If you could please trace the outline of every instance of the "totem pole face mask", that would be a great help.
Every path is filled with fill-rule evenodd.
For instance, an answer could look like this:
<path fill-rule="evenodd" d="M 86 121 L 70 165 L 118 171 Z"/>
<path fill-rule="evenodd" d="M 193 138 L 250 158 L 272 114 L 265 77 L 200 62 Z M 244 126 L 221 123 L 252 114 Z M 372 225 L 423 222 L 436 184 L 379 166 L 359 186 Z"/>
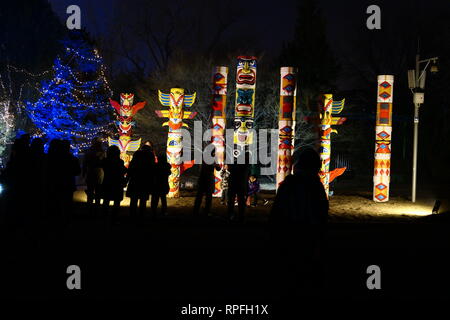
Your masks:
<path fill-rule="evenodd" d="M 256 59 L 255 59 L 248 57 L 238 57 L 237 72 L 237 84 L 248 85 L 252 86 L 255 85 L 256 79 Z"/>
<path fill-rule="evenodd" d="M 239 116 L 252 116 L 253 114 L 253 106 L 254 90 L 252 89 L 238 89 L 237 92 L 237 97 L 236 114 Z"/>
<path fill-rule="evenodd" d="M 121 105 L 126 106 L 132 106 L 133 104 L 134 94 L 130 93 L 123 93 L 121 94 L 120 95 L 120 99 Z"/>
<path fill-rule="evenodd" d="M 120 134 L 126 135 L 130 135 L 131 133 L 132 126 L 134 125 L 134 122 L 127 120 L 123 119 L 122 121 L 117 121 L 117 124 L 119 128 L 120 132 Z"/>
<path fill-rule="evenodd" d="M 129 117 L 133 116 L 132 111 L 133 104 L 134 94 L 128 93 L 130 94 L 124 93 L 123 92 L 120 96 L 121 105 L 120 110 L 120 116 Z"/>
<path fill-rule="evenodd" d="M 253 129 L 254 120 L 252 119 L 247 118 L 243 117 L 238 117 L 240 118 L 235 118 L 234 125 L 236 131 L 237 129 L 237 142 L 242 143 L 248 143 L 248 144 L 252 143 L 252 139 L 253 135 L 251 129 Z"/>
<path fill-rule="evenodd" d="M 173 123 L 176 124 L 181 123 L 183 119 L 183 112 L 182 106 L 183 108 L 184 94 L 184 89 L 180 88 L 171 88 L 170 93 L 170 98 L 171 102 L 170 107 L 170 119 L 171 117 Z"/>

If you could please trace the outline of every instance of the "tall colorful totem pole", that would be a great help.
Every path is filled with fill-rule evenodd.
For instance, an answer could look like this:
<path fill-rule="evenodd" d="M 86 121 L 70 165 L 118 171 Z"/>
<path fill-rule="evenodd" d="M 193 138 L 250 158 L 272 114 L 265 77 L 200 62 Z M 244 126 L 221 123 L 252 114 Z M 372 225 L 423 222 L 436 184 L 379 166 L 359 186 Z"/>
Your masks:
<path fill-rule="evenodd" d="M 333 101 L 332 94 L 325 94 L 324 96 L 323 109 L 320 115 L 321 121 L 321 143 L 320 150 L 321 168 L 319 174 L 321 181 L 324 186 L 327 197 L 329 196 L 329 184 L 337 177 L 343 174 L 347 167 L 341 168 L 337 168 L 330 172 L 329 170 L 331 151 L 331 133 L 337 133 L 337 130 L 331 128 L 332 125 L 340 125 L 344 123 L 346 119 L 345 117 L 333 117 L 334 114 L 338 114 L 344 109 L 345 99 L 338 101 Z"/>
<path fill-rule="evenodd" d="M 133 118 L 136 113 L 145 106 L 146 102 L 140 102 L 133 106 L 134 94 L 130 93 L 120 93 L 120 104 L 114 100 L 110 99 L 111 104 L 117 112 L 117 120 L 116 122 L 118 126 L 119 136 L 118 140 L 108 138 L 108 142 L 110 146 L 113 145 L 117 146 L 120 150 L 121 154 L 121 158 L 124 162 L 127 167 L 131 159 L 127 152 L 134 152 L 140 148 L 141 139 L 132 141 L 131 138 L 132 132 L 132 128 L 135 124 Z"/>
<path fill-rule="evenodd" d="M 158 117 L 170 119 L 168 121 L 163 123 L 163 126 L 168 126 L 169 128 L 167 144 L 167 158 L 168 162 L 171 166 L 171 174 L 169 177 L 169 192 L 168 197 L 175 198 L 179 197 L 179 188 L 180 176 L 183 171 L 193 165 L 193 163 L 182 163 L 181 159 L 182 149 L 182 127 L 188 127 L 188 125 L 182 121 L 185 119 L 193 119 L 198 112 L 184 111 L 183 107 L 191 107 L 195 101 L 196 93 L 189 95 L 185 95 L 183 88 L 171 88 L 169 95 L 158 90 L 159 100 L 163 106 L 169 107 L 169 110 L 157 110 L 155 111 Z"/>
<path fill-rule="evenodd" d="M 212 142 L 215 147 L 215 155 L 216 163 L 222 167 L 224 163 L 225 147 L 224 131 L 226 127 L 226 115 L 227 87 L 228 67 L 218 66 L 213 68 L 212 103 Z M 213 197 L 222 197 L 221 180 L 220 171 L 214 170 L 214 180 L 215 178 Z"/>
<path fill-rule="evenodd" d="M 243 148 L 253 143 L 253 132 L 252 132 L 254 120 L 255 89 L 256 87 L 256 72 L 257 62 L 255 57 L 251 56 L 237 56 L 236 88 L 235 111 L 234 126 L 235 130 L 234 137 L 234 143 L 240 147 Z"/>
<path fill-rule="evenodd" d="M 389 198 L 390 168 L 391 148 L 392 118 L 393 88 L 394 76 L 390 75 L 378 75 L 377 105 L 375 146 L 374 177 L 373 200 L 376 202 L 387 202 Z"/>
<path fill-rule="evenodd" d="M 277 164 L 276 186 L 278 187 L 285 177 L 291 173 L 292 169 L 292 154 L 295 123 L 296 101 L 296 91 L 297 77 L 296 70 L 292 67 L 282 67 L 280 70 L 281 77 L 280 86 L 280 99 L 279 122 L 279 140 Z"/>

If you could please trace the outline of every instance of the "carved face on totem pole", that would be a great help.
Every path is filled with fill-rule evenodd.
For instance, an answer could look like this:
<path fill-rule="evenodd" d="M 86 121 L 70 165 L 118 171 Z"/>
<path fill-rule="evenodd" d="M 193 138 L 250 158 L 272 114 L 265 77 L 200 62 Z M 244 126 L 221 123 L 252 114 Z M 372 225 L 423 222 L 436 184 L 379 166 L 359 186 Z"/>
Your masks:
<path fill-rule="evenodd" d="M 252 118 L 242 117 L 235 117 L 234 123 L 234 127 L 237 132 L 236 137 L 237 141 L 235 141 L 235 143 L 240 144 L 252 143 L 252 134 L 251 129 L 253 129 L 253 125 L 254 121 Z"/>
<path fill-rule="evenodd" d="M 140 110 L 145 106 L 146 102 L 140 102 L 135 105 L 133 105 L 134 94 L 129 93 L 129 94 L 125 93 L 121 93 L 123 94 L 120 94 L 120 104 L 117 102 L 111 99 L 110 100 L 111 105 L 112 105 L 120 117 L 126 118 L 130 118 L 132 117 Z"/>
<path fill-rule="evenodd" d="M 254 86 L 256 81 L 256 65 L 257 67 L 256 59 L 255 57 L 241 56 L 238 57 L 237 70 L 237 84 Z"/>
<path fill-rule="evenodd" d="M 183 114 L 183 109 L 184 93 L 184 89 L 180 88 L 171 88 L 170 93 L 170 104 L 169 117 L 174 127 L 180 127 L 182 126 Z"/>
<path fill-rule="evenodd" d="M 120 135 L 126 135 L 131 136 L 132 130 L 133 125 L 134 127 L 134 122 L 133 122 L 131 117 L 119 117 L 117 122 L 116 123 L 118 126 Z"/>
<path fill-rule="evenodd" d="M 120 109 L 120 113 L 119 115 L 123 117 L 129 117 L 133 116 L 133 104 L 134 94 L 128 93 L 122 93 L 120 96 L 121 105 Z"/>
<path fill-rule="evenodd" d="M 126 106 L 132 106 L 133 104 L 134 94 L 130 93 L 121 93 L 120 95 L 120 99 L 121 105 Z"/>

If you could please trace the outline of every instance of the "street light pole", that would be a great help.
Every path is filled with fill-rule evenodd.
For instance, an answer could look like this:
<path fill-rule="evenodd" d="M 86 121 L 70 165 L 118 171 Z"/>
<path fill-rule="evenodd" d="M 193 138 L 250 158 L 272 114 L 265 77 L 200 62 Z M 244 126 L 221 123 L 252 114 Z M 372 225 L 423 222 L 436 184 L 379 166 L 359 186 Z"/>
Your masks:
<path fill-rule="evenodd" d="M 424 101 L 424 94 L 419 92 L 418 92 L 417 88 L 424 89 L 425 83 L 426 70 L 430 62 L 436 63 L 438 57 L 429 58 L 429 59 L 420 60 L 420 56 L 418 52 L 416 55 L 415 71 L 412 70 L 408 72 L 408 77 L 409 85 L 410 89 L 415 89 L 411 92 L 413 93 L 414 113 L 414 127 L 413 150 L 413 157 L 412 180 L 412 194 L 411 198 L 413 203 L 416 202 L 416 191 L 417 169 L 418 140 L 419 120 L 419 110 L 420 106 Z M 431 73 L 437 72 L 437 67 L 433 65 L 431 69 Z M 420 64 L 426 62 L 424 69 L 420 72 Z M 410 78 L 410 72 L 412 72 L 414 76 Z M 433 71 L 433 67 L 435 68 Z"/>
<path fill-rule="evenodd" d="M 418 143 L 418 136 L 419 114 L 419 110 L 420 104 L 416 103 L 415 102 L 414 119 L 414 129 L 413 150 L 413 158 L 412 179 L 412 203 L 416 202 L 416 187 L 417 169 L 417 165 Z"/>
<path fill-rule="evenodd" d="M 414 128 L 413 151 L 413 156 L 412 179 L 412 203 L 416 202 L 416 189 L 417 169 L 417 162 L 418 144 L 419 114 L 419 110 L 420 104 L 414 101 Z M 420 56 L 418 53 L 416 56 L 415 74 L 416 76 L 415 83 L 415 88 L 419 87 L 419 66 Z"/>

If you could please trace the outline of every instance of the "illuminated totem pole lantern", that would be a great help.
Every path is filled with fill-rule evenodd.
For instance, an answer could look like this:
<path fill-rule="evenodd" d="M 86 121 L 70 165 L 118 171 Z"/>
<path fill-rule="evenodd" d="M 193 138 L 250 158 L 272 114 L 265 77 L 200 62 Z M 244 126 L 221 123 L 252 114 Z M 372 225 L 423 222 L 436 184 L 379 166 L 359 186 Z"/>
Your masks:
<path fill-rule="evenodd" d="M 235 130 L 234 137 L 234 143 L 242 149 L 253 143 L 253 131 L 252 133 L 254 118 L 255 90 L 256 86 L 256 72 L 257 62 L 255 57 L 251 56 L 240 56 L 237 58 L 236 89 L 235 111 L 234 126 Z"/>
<path fill-rule="evenodd" d="M 296 70 L 292 67 L 282 67 L 280 71 L 281 75 L 280 90 L 279 130 L 279 142 L 277 167 L 276 184 L 277 188 L 287 175 L 291 174 L 292 168 L 292 164 L 293 134 L 295 126 L 296 98 Z"/>
<path fill-rule="evenodd" d="M 182 127 L 188 127 L 188 125 L 182 121 L 185 119 L 193 119 L 197 113 L 197 112 L 184 111 L 183 107 L 191 107 L 195 101 L 196 93 L 189 95 L 184 95 L 184 89 L 180 88 L 171 88 L 169 95 L 158 90 L 159 100 L 163 106 L 169 107 L 169 110 L 157 110 L 155 111 L 158 117 L 170 119 L 168 121 L 163 123 L 163 126 L 168 126 L 169 128 L 167 144 L 167 158 L 168 162 L 171 166 L 171 173 L 169 177 L 169 190 L 168 197 L 173 198 L 179 197 L 179 188 L 180 176 L 182 172 L 193 165 L 193 163 L 181 163 L 182 143 Z"/>
<path fill-rule="evenodd" d="M 117 119 L 116 123 L 119 131 L 119 140 L 108 138 L 108 142 L 109 146 L 116 145 L 120 150 L 120 156 L 127 167 L 132 157 L 126 152 L 135 152 L 140 148 L 141 139 L 133 141 L 131 140 L 132 128 L 135 124 L 133 120 L 134 115 L 145 106 L 146 102 L 140 102 L 135 105 L 133 105 L 134 94 L 128 93 L 122 93 L 120 96 L 120 104 L 114 100 L 110 99 L 111 104 L 117 112 Z"/>
<path fill-rule="evenodd" d="M 332 94 L 324 94 L 323 112 L 320 114 L 321 122 L 321 143 L 320 150 L 321 168 L 319 174 L 320 178 L 325 190 L 327 197 L 329 196 L 329 184 L 337 177 L 343 174 L 347 167 L 341 168 L 337 168 L 330 172 L 329 170 L 331 151 L 331 133 L 336 133 L 338 132 L 330 127 L 333 125 L 340 125 L 345 122 L 346 118 L 342 117 L 333 117 L 332 114 L 338 114 L 343 110 L 344 106 L 345 100 L 333 102 Z"/>
<path fill-rule="evenodd" d="M 225 146 L 224 139 L 224 131 L 226 127 L 226 117 L 227 85 L 228 67 L 218 66 L 213 69 L 213 85 L 212 90 L 213 94 L 212 101 L 212 142 L 215 147 L 215 155 L 216 163 L 222 167 L 224 163 Z M 220 171 L 214 170 L 214 188 L 213 197 L 221 197 L 222 195 Z"/>
<path fill-rule="evenodd" d="M 390 168 L 391 148 L 392 118 L 393 88 L 394 76 L 390 75 L 378 75 L 378 86 L 377 105 L 375 146 L 374 177 L 373 200 L 376 202 L 387 202 L 389 198 Z"/>

